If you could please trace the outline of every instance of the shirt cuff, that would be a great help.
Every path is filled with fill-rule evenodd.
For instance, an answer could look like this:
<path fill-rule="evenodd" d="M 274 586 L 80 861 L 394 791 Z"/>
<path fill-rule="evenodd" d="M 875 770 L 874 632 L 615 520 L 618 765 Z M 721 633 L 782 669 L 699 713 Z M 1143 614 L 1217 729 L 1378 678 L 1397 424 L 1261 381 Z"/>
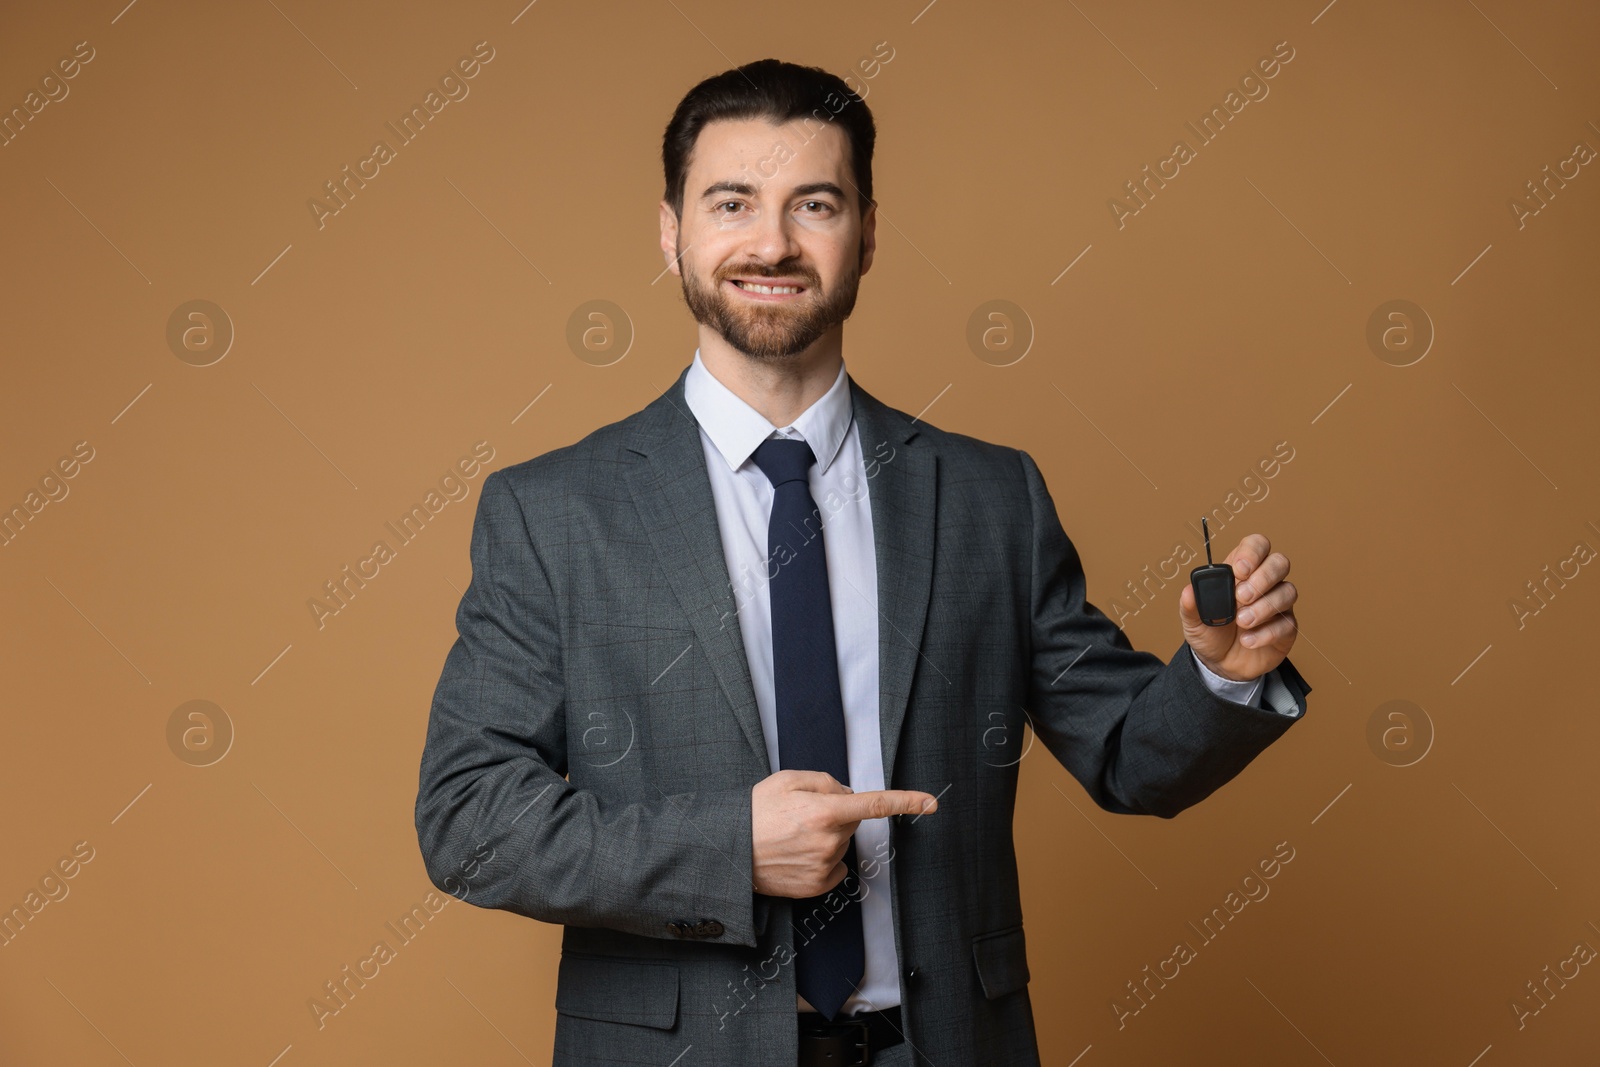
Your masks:
<path fill-rule="evenodd" d="M 1240 681 L 1224 678 L 1207 668 L 1193 652 L 1191 647 L 1191 656 L 1204 682 L 1211 691 L 1222 698 L 1252 707 L 1268 709 L 1290 718 L 1298 718 L 1301 714 L 1296 698 L 1283 680 L 1278 667 L 1253 680 Z"/>
<path fill-rule="evenodd" d="M 1249 680 L 1236 680 L 1224 678 L 1209 669 L 1191 650 L 1191 654 L 1204 682 L 1211 691 L 1222 698 L 1251 707 L 1261 707 L 1258 698 L 1264 685 L 1264 676 Z"/>
<path fill-rule="evenodd" d="M 1261 697 L 1256 706 L 1265 707 L 1289 718 L 1299 718 L 1302 714 L 1295 696 L 1284 681 L 1277 667 L 1261 678 L 1263 685 Z"/>

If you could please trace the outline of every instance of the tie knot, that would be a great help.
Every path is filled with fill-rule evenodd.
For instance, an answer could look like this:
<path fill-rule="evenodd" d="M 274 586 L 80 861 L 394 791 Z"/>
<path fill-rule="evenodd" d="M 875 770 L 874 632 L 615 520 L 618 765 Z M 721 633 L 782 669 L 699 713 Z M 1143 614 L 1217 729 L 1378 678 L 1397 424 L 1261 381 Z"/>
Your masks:
<path fill-rule="evenodd" d="M 769 439 L 758 446 L 753 455 L 754 460 L 775 488 L 789 481 L 807 481 L 809 467 L 816 462 L 815 455 L 807 442 L 797 439 Z"/>

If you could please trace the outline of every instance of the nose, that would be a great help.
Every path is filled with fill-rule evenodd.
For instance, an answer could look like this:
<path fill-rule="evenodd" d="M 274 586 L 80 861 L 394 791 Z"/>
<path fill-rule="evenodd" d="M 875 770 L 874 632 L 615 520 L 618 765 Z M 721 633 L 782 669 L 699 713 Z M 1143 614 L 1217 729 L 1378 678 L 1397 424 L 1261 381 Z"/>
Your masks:
<path fill-rule="evenodd" d="M 785 211 L 767 211 L 758 221 L 751 235 L 750 251 L 758 258 L 771 267 L 799 255 L 800 248 L 795 236 L 795 221 Z"/>

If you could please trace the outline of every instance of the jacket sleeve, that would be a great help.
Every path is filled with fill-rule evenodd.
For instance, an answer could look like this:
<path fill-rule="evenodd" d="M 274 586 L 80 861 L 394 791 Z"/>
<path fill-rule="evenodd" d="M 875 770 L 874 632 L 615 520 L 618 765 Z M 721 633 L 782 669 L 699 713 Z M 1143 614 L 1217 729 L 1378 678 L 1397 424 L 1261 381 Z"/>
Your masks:
<path fill-rule="evenodd" d="M 1032 510 L 1032 568 L 1029 720 L 1039 739 L 1103 809 L 1122 814 L 1148 814 L 1170 818 L 1208 796 L 1233 777 L 1301 717 L 1229 700 L 1207 688 L 1189 645 L 1183 642 L 1169 662 L 1133 648 L 1121 628 L 1085 598 L 1086 581 L 1079 555 L 1060 524 L 1056 508 L 1035 462 L 1024 452 L 1019 452 Z M 1286 658 L 1275 672 L 1303 715 L 1309 687 Z"/>
<path fill-rule="evenodd" d="M 485 478 L 471 536 L 472 577 L 456 613 L 457 639 L 449 651 L 431 704 L 414 815 L 424 865 L 435 886 L 481 907 L 502 909 L 551 923 L 607 928 L 658 938 L 685 936 L 680 925 L 715 919 L 723 932 L 689 934 L 712 942 L 756 945 L 755 898 L 751 876 L 751 796 L 749 788 L 701 790 L 625 803 L 577 788 L 567 781 L 567 706 L 558 597 L 530 535 L 522 505 L 503 469 Z"/>

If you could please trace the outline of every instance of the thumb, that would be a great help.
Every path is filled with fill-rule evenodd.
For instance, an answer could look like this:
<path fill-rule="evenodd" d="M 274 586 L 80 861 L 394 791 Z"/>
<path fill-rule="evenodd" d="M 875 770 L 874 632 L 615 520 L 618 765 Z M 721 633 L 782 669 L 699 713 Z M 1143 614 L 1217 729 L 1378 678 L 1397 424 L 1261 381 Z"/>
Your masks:
<path fill-rule="evenodd" d="M 1181 625 L 1186 633 L 1197 633 L 1206 629 L 1201 620 L 1192 584 L 1186 582 L 1179 593 L 1179 611 Z"/>

